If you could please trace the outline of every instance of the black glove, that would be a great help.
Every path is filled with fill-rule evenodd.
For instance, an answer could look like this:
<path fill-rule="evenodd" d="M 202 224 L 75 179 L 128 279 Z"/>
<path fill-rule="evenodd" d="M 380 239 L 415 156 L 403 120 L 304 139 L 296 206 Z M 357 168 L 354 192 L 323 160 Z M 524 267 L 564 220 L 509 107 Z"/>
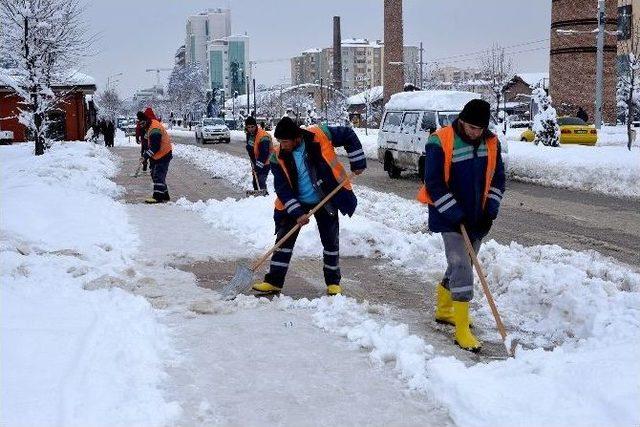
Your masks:
<path fill-rule="evenodd" d="M 478 225 L 478 231 L 479 231 L 484 235 L 488 234 L 491 228 L 493 223 L 493 219 L 489 216 L 485 214 L 480 220 L 479 224 Z"/>

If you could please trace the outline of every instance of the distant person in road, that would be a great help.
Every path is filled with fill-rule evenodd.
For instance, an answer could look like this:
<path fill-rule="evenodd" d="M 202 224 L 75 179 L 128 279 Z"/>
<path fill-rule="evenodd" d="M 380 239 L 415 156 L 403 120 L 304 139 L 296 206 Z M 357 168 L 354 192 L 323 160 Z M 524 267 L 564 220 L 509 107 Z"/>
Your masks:
<path fill-rule="evenodd" d="M 275 204 L 274 219 L 276 227 L 276 240 L 280 240 L 297 224 L 304 225 L 309 223 L 308 212 L 343 181 L 348 179 L 347 172 L 338 159 L 334 147 L 344 147 L 348 155 L 351 170 L 358 175 L 366 169 L 366 159 L 360 141 L 352 129 L 339 126 L 311 126 L 305 129 L 301 128 L 289 117 L 284 117 L 278 122 L 274 134 L 281 145 L 275 147 L 270 157 L 271 166 L 277 198 Z M 339 227 L 338 212 L 351 216 L 355 211 L 357 200 L 348 181 L 332 200 L 314 214 L 323 248 L 324 276 L 328 296 L 342 293 L 339 261 Z M 269 271 L 262 282 L 252 285 L 255 291 L 263 293 L 276 293 L 281 291 L 298 234 L 296 231 L 272 256 Z"/>
<path fill-rule="evenodd" d="M 137 111 L 137 120 L 135 133 L 135 137 L 136 143 L 140 144 L 140 153 L 142 165 L 142 170 L 147 172 L 148 164 L 148 159 L 144 157 L 144 153 L 148 148 L 148 143 L 145 134 L 146 132 L 143 128 L 143 124 L 146 120 L 146 117 L 142 111 Z"/>
<path fill-rule="evenodd" d="M 581 107 L 579 107 L 576 113 L 576 117 L 581 119 L 582 120 L 586 123 L 588 123 L 588 117 L 589 119 L 587 112 Z"/>
<path fill-rule="evenodd" d="M 253 171 L 255 171 L 255 176 L 252 172 L 253 186 L 253 190 L 266 190 L 266 180 L 268 176 L 270 166 L 269 161 L 269 157 L 273 146 L 272 142 L 271 135 L 267 132 L 262 127 L 258 127 L 255 118 L 251 116 L 245 120 L 246 147 L 250 160 Z"/>
<path fill-rule="evenodd" d="M 106 120 L 104 121 L 103 122 L 103 127 L 102 132 L 104 136 L 105 146 L 108 147 L 113 147 L 114 145 L 115 132 L 115 128 L 114 124 L 112 120 Z"/>
<path fill-rule="evenodd" d="M 148 107 L 143 114 L 142 128 L 145 132 L 145 137 L 148 143 L 148 148 L 143 154 L 143 158 L 141 162 L 145 159 L 149 159 L 153 186 L 153 196 L 145 200 L 146 203 L 155 203 L 166 202 L 170 200 L 166 179 L 170 162 L 172 158 L 172 146 L 170 137 L 164 127 L 155 115 L 152 109 Z"/>
<path fill-rule="evenodd" d="M 470 331 L 469 303 L 473 296 L 473 269 L 461 233 L 461 224 L 466 229 L 475 251 L 479 250 L 483 238 L 488 234 L 493 222 L 497 217 L 505 189 L 505 174 L 499 141 L 496 135 L 489 131 L 490 106 L 485 100 L 475 99 L 466 104 L 456 120 L 452 124 L 437 131 L 428 138 L 425 148 L 425 166 L 424 183 L 418 195 L 418 200 L 429 205 L 428 225 L 431 231 L 442 235 L 447 263 L 447 268 L 442 280 L 436 287 L 436 303 L 435 318 L 437 322 L 455 325 L 455 341 L 461 348 L 472 351 L 478 351 L 482 345 Z"/>

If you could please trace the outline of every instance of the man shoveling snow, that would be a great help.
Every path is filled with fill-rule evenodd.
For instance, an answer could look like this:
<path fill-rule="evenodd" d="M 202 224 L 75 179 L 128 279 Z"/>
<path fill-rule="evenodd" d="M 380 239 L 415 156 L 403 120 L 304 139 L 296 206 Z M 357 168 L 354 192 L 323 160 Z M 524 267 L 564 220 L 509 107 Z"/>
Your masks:
<path fill-rule="evenodd" d="M 152 109 L 149 106 L 144 113 L 146 120 L 141 121 L 141 125 L 145 132 L 145 138 L 148 143 L 148 148 L 143 154 L 143 159 L 141 159 L 141 163 L 146 159 L 150 160 L 151 174 L 153 182 L 153 196 L 145 200 L 145 203 L 159 203 L 166 202 L 170 200 L 166 179 L 170 162 L 172 158 L 172 146 L 170 137 L 164 127 L 155 115 Z"/>
<path fill-rule="evenodd" d="M 276 227 L 277 240 L 283 238 L 296 224 L 304 225 L 309 222 L 309 211 L 341 183 L 348 179 L 347 173 L 335 154 L 334 147 L 343 146 L 347 151 L 352 172 L 358 176 L 366 167 L 366 159 L 360 141 L 351 128 L 339 126 L 335 127 L 322 125 L 301 129 L 289 117 L 285 117 L 277 124 L 274 135 L 281 145 L 275 148 L 270 158 L 271 169 L 274 176 L 274 185 L 277 195 L 275 206 L 274 219 Z M 344 215 L 353 215 L 357 204 L 357 199 L 351 188 L 350 183 L 346 183 L 329 202 L 314 214 L 323 246 L 324 276 L 327 287 L 327 294 L 332 295 L 340 294 L 342 290 L 340 285 L 341 275 L 339 265 L 339 231 L 338 210 Z M 275 251 L 271 259 L 269 271 L 262 282 L 252 285 L 255 291 L 266 293 L 281 292 L 298 233 L 297 231 Z"/>
<path fill-rule="evenodd" d="M 461 225 L 467 229 L 474 250 L 476 254 L 483 239 L 488 233 L 497 215 L 505 187 L 505 173 L 498 138 L 488 130 L 490 107 L 486 101 L 475 99 L 467 103 L 456 120 L 449 126 L 444 127 L 428 138 L 425 149 L 425 166 L 424 184 L 418 196 L 418 200 L 429 205 L 429 230 L 442 234 L 448 266 L 443 279 L 436 287 L 436 304 L 435 319 L 439 322 L 455 325 L 455 341 L 462 348 L 477 352 L 482 345 L 470 331 L 469 303 L 473 296 L 473 269 L 461 232 Z"/>

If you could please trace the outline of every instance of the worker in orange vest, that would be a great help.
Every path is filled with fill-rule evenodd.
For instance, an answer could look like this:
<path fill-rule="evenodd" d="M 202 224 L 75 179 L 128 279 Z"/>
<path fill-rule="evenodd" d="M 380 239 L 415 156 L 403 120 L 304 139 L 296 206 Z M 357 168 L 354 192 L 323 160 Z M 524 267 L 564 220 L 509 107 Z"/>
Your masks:
<path fill-rule="evenodd" d="M 145 203 L 157 203 L 166 202 L 170 200 L 166 179 L 170 162 L 172 158 L 172 146 L 170 137 L 162 124 L 155 115 L 152 109 L 149 107 L 144 111 L 145 120 L 141 121 L 141 125 L 145 132 L 145 138 L 148 143 L 148 148 L 143 154 L 142 162 L 147 158 L 150 163 L 151 175 L 153 183 L 153 193 L 151 197 L 145 200 Z"/>
<path fill-rule="evenodd" d="M 252 168 L 255 173 L 253 174 L 253 190 L 266 190 L 266 181 L 269 171 L 269 158 L 272 147 L 272 141 L 271 136 L 264 128 L 257 126 L 257 122 L 253 116 L 249 116 L 245 121 L 245 131 L 247 139 L 247 143 L 246 147 L 251 163 Z"/>
<path fill-rule="evenodd" d="M 336 155 L 334 147 L 344 147 L 348 155 L 351 171 L 357 175 L 363 172 L 366 167 L 366 158 L 359 140 L 354 131 L 349 127 L 320 125 L 301 128 L 288 117 L 283 117 L 277 124 L 274 134 L 279 143 L 274 149 L 270 157 L 271 168 L 274 178 L 274 185 L 277 196 L 275 203 L 274 218 L 278 242 L 297 224 L 303 226 L 310 222 L 308 212 L 341 183 L 348 178 L 348 174 Z M 323 270 L 328 296 L 342 293 L 339 259 L 339 227 L 338 212 L 350 216 L 354 213 L 358 201 L 348 181 L 332 199 L 314 214 L 323 247 Z M 261 293 L 276 293 L 281 291 L 298 234 L 296 231 L 272 256 L 269 271 L 262 282 L 253 285 L 254 290 Z"/>
<path fill-rule="evenodd" d="M 472 351 L 478 351 L 482 345 L 470 331 L 469 304 L 473 296 L 473 270 L 461 232 L 461 225 L 465 226 L 475 251 L 479 250 L 482 240 L 488 233 L 498 213 L 505 189 L 505 173 L 498 137 L 488 129 L 490 118 L 490 106 L 485 100 L 475 99 L 468 102 L 452 124 L 440 129 L 428 138 L 425 148 L 425 166 L 424 183 L 418 195 L 418 200 L 429 205 L 429 230 L 442 234 L 447 262 L 447 269 L 442 280 L 436 287 L 436 305 L 435 318 L 437 322 L 455 325 L 455 341 L 460 347 Z"/>

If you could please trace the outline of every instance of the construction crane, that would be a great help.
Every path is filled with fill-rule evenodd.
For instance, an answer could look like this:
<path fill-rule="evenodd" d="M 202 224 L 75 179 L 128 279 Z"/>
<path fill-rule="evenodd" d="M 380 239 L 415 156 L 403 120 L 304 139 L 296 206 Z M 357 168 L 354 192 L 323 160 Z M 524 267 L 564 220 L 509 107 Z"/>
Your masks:
<path fill-rule="evenodd" d="M 272 63 L 289 61 L 292 59 L 290 58 L 279 58 L 277 59 L 271 59 L 255 60 L 249 61 L 250 72 L 249 76 L 252 77 L 253 75 L 253 69 L 254 65 L 261 64 Z"/>
<path fill-rule="evenodd" d="M 172 69 L 170 68 L 149 68 L 151 69 L 146 69 L 146 72 L 156 72 L 156 87 L 158 88 L 162 87 L 160 85 L 160 72 L 163 71 L 172 71 Z"/>

